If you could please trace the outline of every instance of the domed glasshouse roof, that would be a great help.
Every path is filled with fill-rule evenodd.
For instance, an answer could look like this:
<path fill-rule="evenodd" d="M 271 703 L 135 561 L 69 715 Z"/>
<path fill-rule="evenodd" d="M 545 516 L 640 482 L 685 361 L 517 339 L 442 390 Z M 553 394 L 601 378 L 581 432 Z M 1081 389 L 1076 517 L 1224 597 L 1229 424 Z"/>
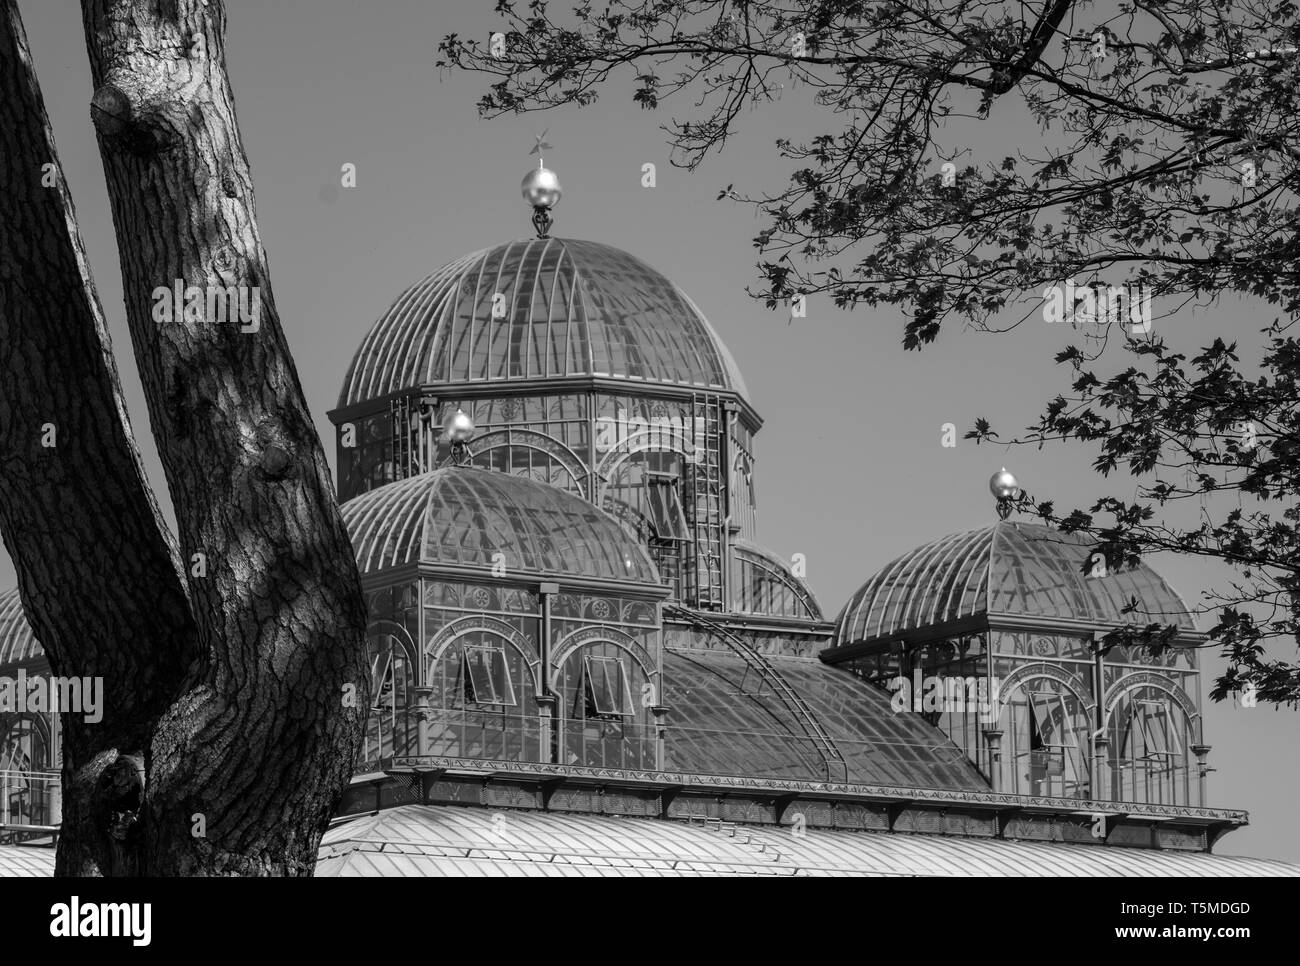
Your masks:
<path fill-rule="evenodd" d="M 491 383 L 597 377 L 623 381 L 747 393 L 737 365 L 702 313 L 672 281 L 634 256 L 610 246 L 587 241 L 532 237 L 472 253 L 446 265 L 405 291 L 370 330 L 351 363 L 339 399 L 340 408 L 425 385 Z"/>
<path fill-rule="evenodd" d="M 43 658 L 44 653 L 24 615 L 18 590 L 15 588 L 0 595 L 0 667 L 17 665 Z"/>
<path fill-rule="evenodd" d="M 1047 526 L 1015 521 L 1004 521 L 982 529 L 951 535 L 908 552 L 883 568 L 852 596 L 836 621 L 835 646 L 887 638 L 908 631 L 942 625 L 982 615 L 1008 615 L 1104 625 L 1158 622 L 1194 632 L 1195 622 L 1182 598 L 1153 570 L 1144 564 L 1103 572 L 1095 564 L 1095 542 L 1083 534 L 1066 534 Z M 1124 611 L 1134 597 L 1139 603 L 1133 612 Z"/>
<path fill-rule="evenodd" d="M 503 565 L 506 573 L 580 577 L 658 585 L 656 568 L 641 544 L 610 516 L 584 500 L 549 485 L 513 475 L 479 468 L 449 466 L 377 488 L 341 505 L 362 574 L 418 563 L 446 565 L 469 571 Z"/>

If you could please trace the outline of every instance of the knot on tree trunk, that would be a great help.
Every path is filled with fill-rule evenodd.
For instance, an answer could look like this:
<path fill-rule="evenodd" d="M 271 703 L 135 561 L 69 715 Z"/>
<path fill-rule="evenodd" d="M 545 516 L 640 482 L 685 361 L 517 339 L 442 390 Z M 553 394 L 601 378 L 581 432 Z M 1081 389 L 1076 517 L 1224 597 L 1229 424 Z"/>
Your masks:
<path fill-rule="evenodd" d="M 121 755 L 101 772 L 96 783 L 95 797 L 98 811 L 98 824 L 106 835 L 111 865 L 109 874 L 115 876 L 132 876 L 138 874 L 139 868 L 140 821 L 145 789 L 145 771 L 142 755 Z"/>
<path fill-rule="evenodd" d="M 102 136 L 119 143 L 134 154 L 152 154 L 168 146 L 172 140 L 166 129 L 151 112 L 144 109 L 142 104 L 119 85 L 107 81 L 97 89 L 91 99 L 91 113 L 93 122 Z"/>

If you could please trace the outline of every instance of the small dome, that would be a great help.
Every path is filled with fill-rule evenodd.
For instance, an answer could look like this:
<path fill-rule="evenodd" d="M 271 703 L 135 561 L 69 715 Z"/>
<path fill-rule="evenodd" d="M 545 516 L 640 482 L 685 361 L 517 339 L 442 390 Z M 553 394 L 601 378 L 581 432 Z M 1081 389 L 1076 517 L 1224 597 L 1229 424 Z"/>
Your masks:
<path fill-rule="evenodd" d="M 345 503 L 340 507 L 363 575 L 416 563 L 441 564 L 465 569 L 503 567 L 507 576 L 530 575 L 568 579 L 584 577 L 658 586 L 659 576 L 645 549 L 613 518 L 586 501 L 554 487 L 514 475 L 466 466 L 449 466 L 377 488 Z"/>
<path fill-rule="evenodd" d="M 24 615 L 18 589 L 16 588 L 0 595 L 0 667 L 15 666 L 44 658 L 44 653 Z"/>
<path fill-rule="evenodd" d="M 853 595 L 838 618 L 834 646 L 873 640 L 981 615 L 1013 615 L 1082 622 L 1100 626 L 1156 622 L 1175 625 L 1188 632 L 1195 632 L 1195 621 L 1181 597 L 1153 570 L 1144 564 L 1102 574 L 1099 561 L 1092 561 L 1096 542 L 1082 534 L 1065 534 L 1048 526 L 1006 520 L 987 528 L 949 536 L 918 548 L 887 565 Z M 1137 611 L 1123 613 L 1131 598 L 1138 598 Z"/>
<path fill-rule="evenodd" d="M 351 362 L 338 402 L 341 408 L 420 386 L 595 378 L 733 392 L 742 397 L 748 395 L 736 364 L 702 313 L 671 280 L 629 253 L 589 241 L 532 238 L 473 253 L 447 265 L 405 291 L 371 329 Z"/>

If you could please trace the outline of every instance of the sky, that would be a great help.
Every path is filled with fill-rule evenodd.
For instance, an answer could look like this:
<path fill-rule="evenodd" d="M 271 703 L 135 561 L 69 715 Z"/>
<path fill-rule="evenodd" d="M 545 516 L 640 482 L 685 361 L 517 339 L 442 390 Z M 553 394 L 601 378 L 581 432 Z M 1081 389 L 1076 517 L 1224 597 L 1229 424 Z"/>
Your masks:
<path fill-rule="evenodd" d="M 671 167 L 662 129 L 675 105 L 650 113 L 633 104 L 628 79 L 615 80 L 593 107 L 492 119 L 479 118 L 475 105 L 488 84 L 484 76 L 445 73 L 436 67 L 439 39 L 451 32 L 485 39 L 500 23 L 489 0 L 228 0 L 227 63 L 256 190 L 258 221 L 268 254 L 277 305 L 308 401 L 333 461 L 332 429 L 327 419 L 352 355 L 369 327 L 404 288 L 461 254 L 532 234 L 518 182 L 533 164 L 534 137 L 546 131 L 546 162 L 565 186 L 552 234 L 609 243 L 640 257 L 678 283 L 704 312 L 736 358 L 764 424 L 757 440 L 758 537 L 781 556 L 805 555 L 808 581 L 830 615 L 881 566 L 917 545 L 995 520 L 987 478 L 1005 464 L 1034 496 L 1077 507 L 1105 494 L 1133 497 L 1131 479 L 1103 480 L 1090 469 L 1091 451 L 1074 444 L 1041 449 L 940 444 L 945 422 L 963 432 L 981 415 L 1009 434 L 1032 423 L 1043 402 L 1064 389 L 1066 374 L 1050 361 L 1071 330 L 1032 322 L 1000 336 L 952 328 L 921 353 L 902 350 L 902 317 L 892 310 L 841 311 L 814 297 L 803 319 L 768 310 L 745 293 L 758 284 L 751 240 L 763 226 L 751 209 L 717 198 L 719 189 L 733 182 L 740 193 L 781 187 L 789 175 L 772 142 L 821 132 L 833 122 L 798 89 L 740 118 L 736 139 L 693 174 Z M 65 172 L 108 320 L 138 441 L 163 504 L 168 503 L 126 330 L 110 209 L 87 105 L 92 93 L 77 0 L 27 0 L 21 7 Z M 1207 702 L 1204 732 L 1212 747 L 1209 804 L 1249 810 L 1252 824 L 1227 836 L 1215 851 L 1300 861 L 1300 836 L 1292 802 L 1300 788 L 1296 711 Z M 1219 336 L 1252 344 L 1268 318 L 1258 305 L 1226 303 L 1156 323 L 1175 346 L 1193 349 Z M 953 129 L 974 160 L 1034 141 L 1024 114 L 998 105 L 989 120 Z M 1199 561 L 1165 558 L 1152 562 L 1190 603 L 1229 575 Z M 0 551 L 0 589 L 15 585 L 12 564 Z M 1205 690 L 1224 662 L 1203 652 Z M 340 187 L 343 165 L 355 165 L 356 187 Z M 655 188 L 641 186 L 646 163 L 658 169 Z"/>

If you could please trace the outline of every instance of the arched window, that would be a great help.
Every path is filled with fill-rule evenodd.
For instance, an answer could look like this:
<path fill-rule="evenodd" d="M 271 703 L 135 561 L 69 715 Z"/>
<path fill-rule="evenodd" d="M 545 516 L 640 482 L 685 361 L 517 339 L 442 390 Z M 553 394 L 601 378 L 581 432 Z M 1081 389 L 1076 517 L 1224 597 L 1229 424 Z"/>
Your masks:
<path fill-rule="evenodd" d="M 56 788 L 51 776 L 38 774 L 50 770 L 52 763 L 47 731 L 43 721 L 24 715 L 0 715 L 0 823 L 7 825 L 42 825 L 53 824 L 50 811 L 51 797 Z"/>
<path fill-rule="evenodd" d="M 429 728 L 430 754 L 453 757 L 475 757 L 519 761 L 544 761 L 540 738 L 540 710 L 536 698 L 537 686 L 530 658 L 508 635 L 480 626 L 460 634 L 440 650 L 432 664 L 429 677 L 431 714 Z"/>
<path fill-rule="evenodd" d="M 1087 709 L 1078 695 L 1063 682 L 1046 677 L 1031 677 L 1007 695 L 1001 723 L 1004 729 L 1003 766 L 1011 783 L 1005 787 L 1017 794 L 1069 798 L 1088 798 L 1090 793 L 1089 725 Z"/>
<path fill-rule="evenodd" d="M 23 772 L 43 771 L 51 768 L 46 730 L 42 722 L 25 715 L 0 715 L 0 771 Z"/>
<path fill-rule="evenodd" d="M 416 722 L 413 714 L 415 678 L 415 666 L 405 640 L 404 628 L 396 627 L 386 631 L 381 624 L 370 633 L 368 644 L 368 654 L 370 669 L 369 717 L 362 752 L 362 763 L 377 763 L 381 758 L 416 754 Z"/>
<path fill-rule="evenodd" d="M 559 764 L 635 769 L 654 767 L 655 738 L 653 716 L 646 696 L 654 697 L 650 675 L 639 659 L 628 650 L 614 642 L 597 640 L 573 650 L 556 671 L 556 689 L 560 698 L 557 744 Z"/>
<path fill-rule="evenodd" d="M 1192 800 L 1192 781 L 1194 757 L 1191 747 L 1195 742 L 1193 724 L 1183 708 L 1163 689 L 1148 685 L 1130 689 L 1116 701 L 1111 711 L 1108 730 L 1111 797 L 1117 800 L 1162 804 L 1189 804 Z"/>

